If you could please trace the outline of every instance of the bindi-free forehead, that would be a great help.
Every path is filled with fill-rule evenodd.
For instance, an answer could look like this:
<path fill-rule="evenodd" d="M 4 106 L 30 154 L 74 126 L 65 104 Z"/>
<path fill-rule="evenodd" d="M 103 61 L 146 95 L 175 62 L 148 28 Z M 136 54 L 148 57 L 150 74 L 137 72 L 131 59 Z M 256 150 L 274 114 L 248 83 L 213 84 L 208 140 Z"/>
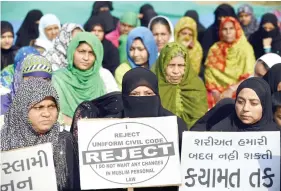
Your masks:
<path fill-rule="evenodd" d="M 260 102 L 260 100 L 258 96 L 255 91 L 249 88 L 243 88 L 239 93 L 237 97 L 237 99 L 245 100 L 245 101 L 247 100 L 252 101 L 256 101 Z"/>

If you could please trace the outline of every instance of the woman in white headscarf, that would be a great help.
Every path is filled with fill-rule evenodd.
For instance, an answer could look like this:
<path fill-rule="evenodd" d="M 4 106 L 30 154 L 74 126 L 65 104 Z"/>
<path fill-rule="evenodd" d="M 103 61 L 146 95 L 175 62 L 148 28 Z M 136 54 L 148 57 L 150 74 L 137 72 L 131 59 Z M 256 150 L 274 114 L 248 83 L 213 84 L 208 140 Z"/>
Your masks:
<path fill-rule="evenodd" d="M 35 41 L 35 45 L 42 47 L 46 51 L 47 51 L 52 48 L 53 48 L 54 41 L 55 39 L 58 35 L 61 28 L 61 24 L 60 21 L 55 15 L 51 14 L 46 14 L 40 19 L 39 24 L 39 36 Z"/>
<path fill-rule="evenodd" d="M 266 74 L 268 70 L 276 64 L 281 63 L 281 58 L 278 54 L 272 53 L 268 53 L 262 56 L 258 59 L 257 60 L 255 64 L 254 71 L 254 76 L 257 77 L 262 77 Z"/>
<path fill-rule="evenodd" d="M 161 50 L 166 44 L 170 42 L 174 42 L 174 27 L 171 21 L 167 17 L 163 16 L 157 16 L 153 18 L 149 21 L 148 27 L 152 32 L 158 48 L 158 55 L 159 55 Z"/>

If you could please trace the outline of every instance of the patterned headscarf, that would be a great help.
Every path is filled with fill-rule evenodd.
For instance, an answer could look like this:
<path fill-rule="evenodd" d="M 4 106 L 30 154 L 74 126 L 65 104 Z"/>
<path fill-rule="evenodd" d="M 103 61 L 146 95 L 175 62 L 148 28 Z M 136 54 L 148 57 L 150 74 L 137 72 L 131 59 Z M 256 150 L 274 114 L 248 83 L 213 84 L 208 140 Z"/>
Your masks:
<path fill-rule="evenodd" d="M 67 182 L 66 175 L 67 169 L 65 152 L 61 152 L 61 149 L 65 146 L 59 144 L 59 138 L 60 128 L 58 123 L 56 122 L 50 130 L 46 133 L 40 135 L 34 131 L 29 121 L 28 114 L 31 107 L 45 99 L 47 97 L 54 97 L 59 113 L 59 99 L 55 89 L 51 84 L 51 83 L 39 78 L 33 78 L 27 80 L 22 83 L 18 90 L 13 102 L 10 106 L 8 111 L 5 115 L 4 119 L 5 123 L 3 128 L 1 131 L 1 151 L 6 151 L 20 148 L 33 146 L 44 143 L 51 142 L 53 147 L 53 151 L 57 182 L 59 188 L 63 188 Z"/>
<path fill-rule="evenodd" d="M 72 40 L 72 31 L 77 28 L 83 31 L 85 30 L 79 25 L 74 23 L 67 23 L 62 26 L 62 27 L 58 37 L 56 37 L 54 44 L 54 48 L 50 49 L 46 54 L 45 56 L 51 63 L 54 71 L 60 68 L 66 68 L 68 64 L 67 59 L 67 49 L 71 40 Z"/>

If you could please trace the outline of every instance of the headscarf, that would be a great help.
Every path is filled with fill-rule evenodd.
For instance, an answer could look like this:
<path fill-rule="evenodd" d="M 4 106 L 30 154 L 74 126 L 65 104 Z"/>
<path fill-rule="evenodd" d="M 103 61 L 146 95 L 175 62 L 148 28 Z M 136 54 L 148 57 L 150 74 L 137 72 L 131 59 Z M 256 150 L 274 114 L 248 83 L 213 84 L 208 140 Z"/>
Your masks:
<path fill-rule="evenodd" d="M 233 99 L 229 98 L 225 98 L 221 100 L 211 109 L 202 117 L 197 121 L 191 129 L 191 131 L 210 131 L 214 125 L 226 118 L 230 114 L 234 111 L 235 107 L 235 102 Z"/>
<path fill-rule="evenodd" d="M 141 26 L 148 27 L 148 25 L 150 21 L 153 17 L 157 16 L 157 14 L 154 9 L 152 5 L 148 4 L 143 4 L 145 5 L 141 6 L 139 13 L 144 15 L 143 16 L 141 19 Z"/>
<path fill-rule="evenodd" d="M 102 65 L 103 53 L 103 48 L 101 43 L 99 39 L 94 35 L 88 32 L 80 32 L 72 39 L 68 47 L 67 54 L 68 65 L 67 68 L 62 69 L 55 71 L 52 78 L 52 82 L 57 91 L 60 98 L 61 108 L 61 112 L 66 115 L 72 118 L 77 107 L 81 102 L 86 101 L 92 100 L 103 95 L 105 91 L 104 83 L 101 78 L 99 72 Z M 77 48 L 81 42 L 86 42 L 92 48 L 95 55 L 95 59 L 93 67 L 85 71 L 82 71 L 74 67 L 74 54 Z"/>
<path fill-rule="evenodd" d="M 206 90 L 203 83 L 198 76 L 195 71 L 191 67 L 188 53 L 185 47 L 182 45 L 174 42 L 168 44 L 162 49 L 159 57 L 157 60 L 155 67 L 155 72 L 158 79 L 159 89 L 163 107 L 183 119 L 189 128 L 200 118 L 207 112 L 208 107 L 207 103 Z M 166 69 L 171 59 L 179 55 L 183 55 L 185 62 L 185 73 L 180 83 L 175 85 L 169 83 L 166 79 Z"/>
<path fill-rule="evenodd" d="M 268 84 L 262 79 L 257 77 L 253 77 L 246 80 L 242 82 L 239 86 L 237 90 L 237 95 L 245 88 L 253 89 L 252 90 L 256 93 L 260 100 L 262 107 L 262 117 L 259 121 L 254 124 L 248 125 L 241 122 L 237 115 L 235 111 L 222 121 L 216 125 L 212 128 L 212 131 L 236 131 L 234 132 L 241 131 L 279 131 L 276 124 L 273 122 L 272 105 L 270 90 L 270 88 Z M 237 99 L 234 101 L 237 102 Z"/>
<path fill-rule="evenodd" d="M 197 26 L 198 38 L 197 37 L 198 41 L 201 41 L 202 38 L 206 29 L 204 25 L 200 22 L 199 17 L 199 16 L 196 10 L 190 10 L 186 11 L 186 12 L 184 16 L 189 17 L 190 17 L 196 22 Z"/>
<path fill-rule="evenodd" d="M 43 13 L 39 10 L 32 10 L 28 12 L 22 24 L 17 33 L 17 39 L 15 44 L 20 47 L 24 46 L 28 46 L 30 43 L 30 41 L 35 39 L 38 38 L 39 34 L 38 23 L 37 25 L 36 21 L 40 20 L 43 15 Z"/>
<path fill-rule="evenodd" d="M 272 53 L 268 53 L 262 56 L 256 61 L 254 69 L 255 69 L 256 65 L 260 60 L 264 62 L 269 68 L 273 67 L 276 64 L 281 63 L 281 58 L 278 54 Z"/>
<path fill-rule="evenodd" d="M 94 2 L 92 11 L 91 16 L 98 15 L 100 12 L 100 8 L 104 7 L 108 7 L 111 12 L 113 9 L 112 1 L 97 1 L 95 2 Z"/>
<path fill-rule="evenodd" d="M 74 23 L 67 23 L 62 26 L 62 27 L 59 34 L 56 38 L 54 42 L 54 45 L 52 49 L 48 50 L 45 56 L 51 63 L 54 70 L 67 67 L 67 49 L 71 40 L 72 40 L 72 31 L 77 28 L 78 28 L 83 31 L 85 30 L 79 25 Z"/>
<path fill-rule="evenodd" d="M 274 92 L 272 95 L 272 106 L 273 116 L 274 114 L 279 106 L 280 108 L 281 106 L 281 91 L 277 91 L 279 92 Z"/>
<path fill-rule="evenodd" d="M 47 51 L 52 48 L 53 48 L 54 44 L 54 40 L 52 41 L 49 40 L 46 35 L 44 31 L 45 28 L 51 25 L 58 25 L 60 31 L 61 27 L 61 25 L 60 21 L 55 15 L 51 14 L 46 14 L 40 19 L 39 26 L 39 36 L 36 40 L 36 42 L 40 41 L 40 44 L 44 44 L 44 46 L 43 46 L 46 50 Z"/>
<path fill-rule="evenodd" d="M 246 13 L 250 15 L 251 15 L 251 21 L 247 26 L 243 26 L 242 23 L 240 23 L 242 27 L 246 37 L 249 38 L 251 34 L 252 34 L 256 31 L 257 31 L 259 27 L 258 22 L 254 14 L 253 7 L 248 4 L 245 4 L 241 5 L 238 9 L 238 16 L 242 13 Z"/>
<path fill-rule="evenodd" d="M 35 54 L 30 54 L 26 56 L 18 63 L 16 68 L 12 85 L 12 89 L 11 94 L 13 98 L 17 92 L 18 89 L 23 82 L 23 77 L 25 76 L 29 76 L 47 78 L 51 79 L 52 75 L 52 70 L 50 62 L 44 57 L 35 52 Z"/>
<path fill-rule="evenodd" d="M 281 63 L 277 63 L 279 64 L 275 64 L 273 67 L 272 66 L 269 70 L 263 77 L 263 78 L 269 85 L 271 90 L 271 94 L 272 93 L 279 91 L 277 90 L 278 86 L 281 81 Z"/>
<path fill-rule="evenodd" d="M 31 125 L 29 121 L 28 114 L 31 107 L 40 102 L 49 96 L 54 98 L 59 112 L 59 99 L 57 94 L 53 86 L 48 82 L 42 79 L 29 79 L 22 83 L 17 94 L 14 99 L 13 102 L 8 111 L 5 115 L 5 123 L 3 128 L 1 132 L 1 151 L 6 151 L 21 148 L 33 146 L 40 144 L 51 142 L 53 147 L 53 151 L 55 168 L 58 186 L 60 189 L 66 186 L 67 178 L 66 170 L 67 168 L 65 152 L 61 152 L 61 146 L 59 142 L 60 125 L 56 122 L 53 126 L 47 133 L 43 134 L 39 134 L 35 132 Z"/>
<path fill-rule="evenodd" d="M 145 48 L 148 53 L 148 64 L 150 69 L 153 64 L 154 64 L 157 58 L 158 50 L 157 51 L 157 46 L 152 33 L 148 28 L 144 27 L 139 27 L 135 28 L 128 34 L 126 50 L 128 58 L 128 61 L 132 69 L 139 66 L 135 64 L 134 61 L 130 56 L 130 49 L 135 39 L 140 38 Z"/>
<path fill-rule="evenodd" d="M 188 41 L 191 39 L 183 39 L 179 38 L 179 34 L 183 29 L 187 28 L 193 32 L 193 46 L 190 50 L 188 47 L 189 59 L 190 57 L 190 62 L 194 70 L 197 74 L 199 74 L 203 55 L 203 51 L 201 46 L 197 39 L 198 32 L 197 31 L 197 25 L 195 21 L 192 18 L 188 17 L 182 17 L 178 22 L 175 27 L 175 41 L 179 43 L 180 43 L 183 41 Z"/>
<path fill-rule="evenodd" d="M 140 21 L 138 17 L 138 16 L 139 15 L 134 12 L 128 12 L 124 13 L 120 18 L 120 22 L 122 23 L 125 23 L 134 27 L 136 27 L 140 26 Z"/>
<path fill-rule="evenodd" d="M 222 93 L 224 91 L 231 85 L 237 84 L 239 82 L 247 78 L 253 74 L 254 68 L 255 59 L 253 50 L 251 46 L 248 42 L 239 23 L 235 18 L 231 17 L 227 17 L 222 20 L 220 27 L 220 41 L 214 44 L 209 51 L 208 56 L 205 63 L 206 68 L 205 73 L 205 83 L 207 90 L 211 91 L 213 90 L 217 90 Z M 230 44 L 223 41 L 222 32 L 223 27 L 226 22 L 232 22 L 236 31 L 236 37 L 235 41 Z"/>
<path fill-rule="evenodd" d="M 28 55 L 30 54 L 34 54 L 39 55 L 40 53 L 34 48 L 30 46 L 25 46 L 27 47 L 21 47 L 23 48 L 19 49 L 16 55 L 14 60 L 14 64 L 7 67 L 1 71 L 1 85 L 8 88 L 9 89 L 11 89 L 11 86 L 13 81 L 13 77 L 18 64 Z"/>
<path fill-rule="evenodd" d="M 168 42 L 174 42 L 174 27 L 172 23 L 168 17 L 163 16 L 159 15 L 161 16 L 156 16 L 151 19 L 148 25 L 148 27 L 152 32 L 152 23 L 155 19 L 159 18 L 163 18 L 164 19 L 168 22 L 170 31 L 170 38 Z"/>
<path fill-rule="evenodd" d="M 16 54 L 17 49 L 16 47 L 12 45 L 11 48 L 7 49 L 2 49 L 2 46 L 1 49 L 1 70 L 5 68 L 7 66 L 11 64 L 13 64 L 14 58 Z M 11 32 L 14 38 L 14 32 L 13 27 L 10 22 L 5 21 L 1 21 L 1 37 L 4 33 L 9 32 Z"/>
<path fill-rule="evenodd" d="M 257 31 L 250 37 L 249 41 L 252 45 L 254 49 L 256 58 L 258 58 L 265 54 L 264 48 L 263 45 L 263 39 L 266 38 L 272 38 L 271 49 L 271 53 L 275 53 L 281 56 L 281 34 L 278 27 L 278 22 L 277 18 L 274 14 L 270 13 L 267 13 L 262 16 L 258 31 Z M 273 24 L 275 28 L 272 31 L 268 32 L 263 28 L 263 25 L 266 23 L 271 23 Z"/>
<path fill-rule="evenodd" d="M 204 62 L 210 48 L 213 44 L 219 41 L 219 34 L 220 20 L 218 20 L 222 17 L 231 17 L 236 18 L 235 10 L 234 9 L 231 5 L 227 4 L 222 4 L 218 6 L 214 13 L 215 17 L 215 20 L 213 24 L 207 28 L 203 37 L 201 41 L 201 43 L 203 50 L 203 62 Z"/>

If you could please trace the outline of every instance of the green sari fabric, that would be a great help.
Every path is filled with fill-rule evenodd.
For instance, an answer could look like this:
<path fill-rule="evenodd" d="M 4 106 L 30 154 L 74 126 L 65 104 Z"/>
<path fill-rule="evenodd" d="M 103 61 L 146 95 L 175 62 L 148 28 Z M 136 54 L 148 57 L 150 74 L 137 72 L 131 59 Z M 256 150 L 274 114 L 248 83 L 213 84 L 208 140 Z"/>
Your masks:
<path fill-rule="evenodd" d="M 60 69 L 54 72 L 52 78 L 52 82 L 58 93 L 60 101 L 61 111 L 65 116 L 73 117 L 75 111 L 78 105 L 82 102 L 91 100 L 101 96 L 105 94 L 105 88 L 104 83 L 100 76 L 99 72 L 102 65 L 103 55 L 104 54 L 103 47 L 100 41 L 96 36 L 91 33 L 87 32 L 80 32 L 71 41 L 67 50 L 67 56 L 68 64 L 67 68 Z M 90 45 L 95 55 L 95 59 L 94 64 L 90 69 L 84 71 L 77 69 L 74 65 L 74 54 L 77 48 L 81 42 L 85 42 Z"/>
<path fill-rule="evenodd" d="M 170 111 L 185 121 L 189 129 L 193 126 L 194 123 L 206 113 L 208 109 L 207 98 L 207 94 L 206 89 L 202 80 L 198 76 L 191 66 L 187 50 L 184 46 L 176 42 L 172 42 L 167 44 L 161 51 L 160 55 L 156 63 L 153 67 L 154 72 L 158 78 L 159 90 L 160 95 L 163 107 Z M 185 62 L 185 73 L 182 80 L 179 84 L 172 84 L 167 81 L 165 72 L 168 65 L 171 60 L 178 55 L 183 55 Z"/>

